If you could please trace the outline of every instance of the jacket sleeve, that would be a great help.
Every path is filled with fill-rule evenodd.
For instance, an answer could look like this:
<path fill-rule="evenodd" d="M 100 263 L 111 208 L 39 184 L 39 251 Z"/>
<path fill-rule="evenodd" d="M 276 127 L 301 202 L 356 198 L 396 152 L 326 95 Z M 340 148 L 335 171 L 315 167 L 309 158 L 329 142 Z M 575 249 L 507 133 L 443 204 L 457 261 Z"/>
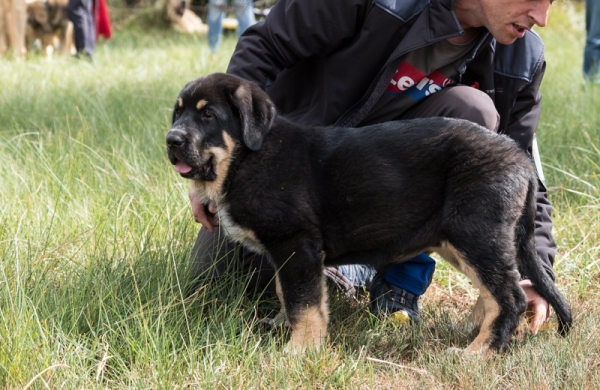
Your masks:
<path fill-rule="evenodd" d="M 301 59 L 313 57 L 325 57 L 341 45 L 348 43 L 352 38 L 365 15 L 369 2 L 365 0 L 335 1 L 313 0 L 279 0 L 264 21 L 257 23 L 246 30 L 240 38 L 230 62 L 227 72 L 257 83 L 265 91 L 283 69 L 292 67 Z"/>
<path fill-rule="evenodd" d="M 509 136 L 517 141 L 522 147 L 528 151 L 533 160 L 538 157 L 534 154 L 535 131 L 539 121 L 541 109 L 541 96 L 539 89 L 545 70 L 545 62 L 543 58 L 531 81 L 518 93 L 506 131 Z M 551 278 L 555 280 L 553 269 L 554 259 L 556 252 L 556 244 L 552 235 L 552 205 L 548 198 L 548 195 L 541 170 L 541 163 L 536 161 L 536 167 L 538 175 L 538 190 L 536 196 L 537 203 L 535 227 L 535 242 L 537 251 L 544 267 Z"/>

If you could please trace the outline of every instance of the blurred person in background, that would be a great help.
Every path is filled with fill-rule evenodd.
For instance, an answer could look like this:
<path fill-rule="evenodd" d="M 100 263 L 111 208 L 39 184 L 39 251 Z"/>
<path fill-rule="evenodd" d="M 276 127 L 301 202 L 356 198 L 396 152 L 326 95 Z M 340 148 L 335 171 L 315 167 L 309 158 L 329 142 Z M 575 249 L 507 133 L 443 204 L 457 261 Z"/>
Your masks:
<path fill-rule="evenodd" d="M 595 84 L 600 84 L 600 0 L 586 0 L 586 42 L 584 52 L 584 61 L 583 65 L 584 77 Z"/>
<path fill-rule="evenodd" d="M 74 27 L 74 40 L 78 58 L 79 57 L 86 56 L 91 59 L 94 55 L 96 39 L 96 26 L 94 14 L 94 0 L 69 0 L 67 9 L 69 18 L 72 22 Z"/>
<path fill-rule="evenodd" d="M 101 35 L 108 39 L 112 37 L 112 29 L 108 12 L 105 0 L 69 0 L 67 8 L 68 15 L 74 26 L 74 39 L 75 47 L 77 52 L 76 56 L 80 58 L 84 57 L 92 59 L 95 51 L 95 47 L 97 39 Z"/>
<path fill-rule="evenodd" d="M 215 55 L 219 50 L 222 38 L 223 28 L 223 22 L 228 5 L 228 0 L 209 0 L 208 5 L 207 23 L 208 27 L 208 41 L 211 52 Z M 255 23 L 255 18 L 253 4 L 253 0 L 232 0 L 233 5 L 238 23 L 237 30 L 237 34 L 238 38 L 247 28 Z"/>

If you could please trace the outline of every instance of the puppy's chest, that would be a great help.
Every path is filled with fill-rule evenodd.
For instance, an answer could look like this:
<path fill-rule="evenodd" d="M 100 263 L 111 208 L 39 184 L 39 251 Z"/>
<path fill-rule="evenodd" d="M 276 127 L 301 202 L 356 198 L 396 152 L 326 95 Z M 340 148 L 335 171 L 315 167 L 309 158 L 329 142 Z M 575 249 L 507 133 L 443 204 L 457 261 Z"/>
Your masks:
<path fill-rule="evenodd" d="M 230 214 L 229 208 L 227 204 L 221 204 L 218 211 L 219 221 L 221 228 L 230 239 L 241 244 L 245 247 L 259 254 L 266 254 L 266 249 L 258 239 L 253 231 L 236 223 Z"/>

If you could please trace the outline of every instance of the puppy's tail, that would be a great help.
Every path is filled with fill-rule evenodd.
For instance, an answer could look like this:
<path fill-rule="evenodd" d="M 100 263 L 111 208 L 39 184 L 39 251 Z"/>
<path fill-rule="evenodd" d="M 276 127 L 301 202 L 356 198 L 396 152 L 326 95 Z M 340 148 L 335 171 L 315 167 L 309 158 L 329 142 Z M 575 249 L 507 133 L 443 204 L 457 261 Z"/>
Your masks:
<path fill-rule="evenodd" d="M 522 272 L 530 279 L 539 294 L 548 301 L 553 308 L 557 315 L 559 324 L 558 331 L 561 336 L 565 336 L 568 332 L 572 323 L 572 312 L 569 304 L 545 270 L 541 264 L 535 248 L 534 231 L 535 225 L 537 179 L 532 179 L 529 184 L 526 203 L 516 228 L 516 236 L 518 256 L 521 263 Z"/>

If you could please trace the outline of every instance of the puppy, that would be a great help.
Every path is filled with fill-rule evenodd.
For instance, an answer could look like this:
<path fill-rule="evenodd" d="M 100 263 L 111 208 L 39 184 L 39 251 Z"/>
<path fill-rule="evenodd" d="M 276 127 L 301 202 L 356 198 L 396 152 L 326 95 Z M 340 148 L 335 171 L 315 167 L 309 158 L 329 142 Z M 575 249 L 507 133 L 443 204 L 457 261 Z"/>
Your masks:
<path fill-rule="evenodd" d="M 166 138 L 169 159 L 181 176 L 191 180 L 191 192 L 206 205 L 218 205 L 220 224 L 229 237 L 256 252 L 266 254 L 277 271 L 277 289 L 292 330 L 288 348 L 295 351 L 321 346 L 325 338 L 328 321 L 327 299 L 323 269 L 325 265 L 364 263 L 378 268 L 407 259 L 423 251 L 435 251 L 469 277 L 479 292 L 484 311 L 479 333 L 465 353 L 484 353 L 504 347 L 510 340 L 526 307 L 526 297 L 519 284 L 518 264 L 557 313 L 560 333 L 566 334 L 572 322 L 570 306 L 540 264 L 534 245 L 535 194 L 537 187 L 537 177 L 529 157 L 511 139 L 464 120 L 434 118 L 392 122 L 360 128 L 312 127 L 293 123 L 278 115 L 268 95 L 254 84 L 231 75 L 212 74 L 187 84 L 178 97 L 174 109 L 171 128 Z"/>
<path fill-rule="evenodd" d="M 59 53 L 64 56 L 72 54 L 74 50 L 73 35 L 73 23 L 68 19 L 67 8 L 68 0 L 49 0 L 45 1 L 33 0 L 28 0 L 27 5 L 27 18 L 26 41 L 28 46 L 33 42 L 39 39 L 48 59 L 52 58 L 54 50 L 58 47 Z"/>

